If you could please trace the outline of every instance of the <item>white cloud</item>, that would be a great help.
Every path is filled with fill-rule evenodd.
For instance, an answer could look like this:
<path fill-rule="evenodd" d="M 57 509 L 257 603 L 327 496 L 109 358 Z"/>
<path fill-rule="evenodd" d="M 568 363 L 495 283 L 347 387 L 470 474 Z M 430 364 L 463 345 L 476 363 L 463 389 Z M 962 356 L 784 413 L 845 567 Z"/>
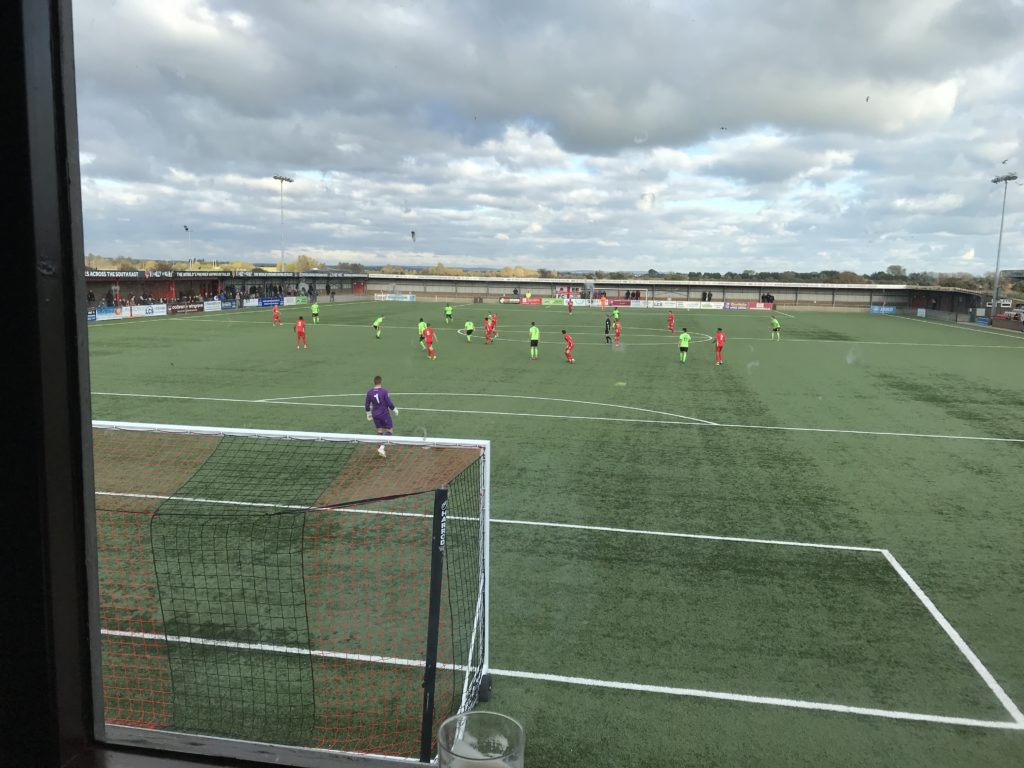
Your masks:
<path fill-rule="evenodd" d="M 662 0 L 637 3 L 585 2 L 475 5 L 341 1 L 123 0 L 76 0 L 76 57 L 86 248 L 93 252 L 171 259 L 181 250 L 180 224 L 191 223 L 195 256 L 211 259 L 270 257 L 283 236 L 287 251 L 344 255 L 344 261 L 475 264 L 512 258 L 500 241 L 521 236 L 516 261 L 566 269 L 594 267 L 581 242 L 612 249 L 603 268 L 739 270 L 845 268 L 871 272 L 897 262 L 938 270 L 964 268 L 967 254 L 994 252 L 1001 198 L 988 179 L 1003 170 L 1022 170 L 1024 134 L 1024 16 L 1015 0 L 900 0 L 776 4 L 731 0 L 684 7 Z M 1008 204 L 1004 250 L 1012 259 L 1024 238 L 1024 208 Z M 283 228 L 277 172 L 297 179 L 285 188 Z"/>
<path fill-rule="evenodd" d="M 923 196 L 915 198 L 899 198 L 894 201 L 894 206 L 898 209 L 913 212 L 946 212 L 961 207 L 965 201 L 962 195 L 950 193 L 943 193 L 938 195 Z"/>

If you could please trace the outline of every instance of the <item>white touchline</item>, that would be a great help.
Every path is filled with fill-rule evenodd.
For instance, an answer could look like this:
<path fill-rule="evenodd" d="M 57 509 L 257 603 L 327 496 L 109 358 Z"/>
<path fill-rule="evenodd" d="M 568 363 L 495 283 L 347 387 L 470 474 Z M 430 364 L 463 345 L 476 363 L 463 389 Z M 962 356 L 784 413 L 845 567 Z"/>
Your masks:
<path fill-rule="evenodd" d="M 891 553 L 883 549 L 882 554 L 942 628 L 976 671 L 982 678 L 1019 727 L 1024 728 L 1024 715 L 1006 693 L 988 670 L 955 629 Z"/>
<path fill-rule="evenodd" d="M 1001 337 L 1024 341 L 1024 334 L 1014 335 L 1018 333 L 1012 329 L 992 330 L 959 324 L 950 324 L 921 318 L 900 316 L 898 315 L 884 315 L 882 316 L 929 324 L 937 325 L 943 327 L 993 335 Z"/>
<path fill-rule="evenodd" d="M 651 685 L 560 675 L 490 668 L 490 672 L 493 676 L 534 680 L 601 688 L 720 700 L 893 719 L 1006 730 L 1024 730 L 1024 723 L 995 721 L 870 708 L 786 698 L 761 696 L 708 690 Z M 117 630 L 101 628 L 101 635 L 107 637 L 133 639 L 294 655 L 318 658 L 328 658 L 415 668 L 422 668 L 426 664 L 420 660 L 370 654 L 360 654 L 321 650 L 273 644 L 240 642 L 147 632 Z M 468 669 L 463 665 L 438 663 L 438 668 L 445 670 L 464 671 Z"/>
<path fill-rule="evenodd" d="M 874 341 L 858 340 L 798 338 L 787 336 L 785 341 L 790 342 L 835 344 L 860 345 L 873 345 L 896 346 L 957 348 L 968 348 L 982 350 L 1010 349 L 1024 351 L 1024 346 L 989 344 L 980 345 L 976 344 L 955 344 L 908 342 Z M 729 336 L 731 341 L 753 341 L 773 343 L 771 339 L 763 337 L 747 337 Z"/>
<path fill-rule="evenodd" d="M 1010 438 L 975 436 L 934 434 L 842 429 L 757 425 L 729 424 L 719 423 L 714 426 L 721 428 L 749 429 L 819 433 L 829 433 L 859 435 L 897 437 L 942 439 L 953 440 L 982 441 L 1008 443 L 1024 443 L 1024 438 Z"/>
<path fill-rule="evenodd" d="M 509 416 L 513 417 L 603 421 L 715 428 L 750 429 L 755 430 L 859 435 L 868 436 L 918 438 L 1005 443 L 1024 443 L 1024 438 L 1014 438 L 861 430 L 830 428 L 792 427 L 765 425 L 728 424 L 696 420 L 692 417 L 676 417 L 687 421 L 590 416 L 579 416 L 559 414 L 544 414 L 408 407 L 402 411 L 420 411 L 430 413 L 450 413 L 455 414 Z M 92 391 L 92 395 L 99 396 L 222 402 L 249 404 L 363 409 L 363 405 L 300 402 L 275 398 L 253 400 L 249 399 L 232 398 Z"/>

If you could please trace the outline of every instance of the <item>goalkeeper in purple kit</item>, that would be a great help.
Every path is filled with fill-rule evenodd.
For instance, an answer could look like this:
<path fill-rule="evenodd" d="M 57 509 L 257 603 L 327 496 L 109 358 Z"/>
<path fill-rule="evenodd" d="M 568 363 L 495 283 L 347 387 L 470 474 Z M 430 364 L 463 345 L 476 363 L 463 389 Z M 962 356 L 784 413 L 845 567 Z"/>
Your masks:
<path fill-rule="evenodd" d="M 366 412 L 367 420 L 372 420 L 376 428 L 377 434 L 391 436 L 393 432 L 392 412 L 398 416 L 398 410 L 391 400 L 387 389 L 382 386 L 382 377 L 378 375 L 373 380 L 374 386 L 367 391 L 364 406 Z M 386 458 L 385 446 L 382 442 L 377 451 L 380 456 Z"/>

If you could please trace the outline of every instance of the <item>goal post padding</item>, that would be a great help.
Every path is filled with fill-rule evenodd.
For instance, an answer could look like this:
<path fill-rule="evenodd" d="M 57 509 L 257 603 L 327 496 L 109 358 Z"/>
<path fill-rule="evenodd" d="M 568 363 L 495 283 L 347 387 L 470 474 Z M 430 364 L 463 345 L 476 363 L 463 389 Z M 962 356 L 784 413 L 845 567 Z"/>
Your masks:
<path fill-rule="evenodd" d="M 94 422 L 94 441 L 104 714 L 108 724 L 296 746 L 415 758 L 428 748 L 422 741 L 448 714 L 473 708 L 486 667 L 487 443 L 469 441 L 391 440 L 384 459 L 377 454 L 378 439 L 365 436 L 224 430 Z M 427 666 L 431 597 L 431 562 L 438 495 L 446 496 L 445 545 L 436 582 L 436 675 Z M 424 681 L 433 681 L 430 722 L 424 723 Z"/>

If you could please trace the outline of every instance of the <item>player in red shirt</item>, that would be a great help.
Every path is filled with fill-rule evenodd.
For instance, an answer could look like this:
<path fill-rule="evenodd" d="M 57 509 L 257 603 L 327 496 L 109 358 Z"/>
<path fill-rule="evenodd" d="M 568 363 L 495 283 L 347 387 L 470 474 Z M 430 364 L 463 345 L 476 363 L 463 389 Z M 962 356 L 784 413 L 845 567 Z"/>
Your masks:
<path fill-rule="evenodd" d="M 485 344 L 490 344 L 494 334 L 494 323 L 491 315 L 489 315 L 484 319 L 485 337 Z"/>
<path fill-rule="evenodd" d="M 572 353 L 575 343 L 571 336 L 564 330 L 562 330 L 563 337 L 566 343 L 565 354 L 568 363 L 574 363 L 575 361 Z"/>
<path fill-rule="evenodd" d="M 723 348 L 726 340 L 726 336 L 722 329 L 723 328 L 718 328 L 714 336 L 716 365 L 723 365 Z"/>
<path fill-rule="evenodd" d="M 427 351 L 428 359 L 432 360 L 436 359 L 436 353 L 433 348 L 433 344 L 435 339 L 435 332 L 428 322 L 427 327 L 423 333 L 423 340 Z"/>
<path fill-rule="evenodd" d="M 614 322 L 614 346 L 619 346 L 620 342 L 621 332 L 621 323 L 617 318 Z"/>
<path fill-rule="evenodd" d="M 498 317 L 496 313 L 491 313 L 492 328 L 492 332 L 495 336 L 496 334 L 497 325 L 498 321 Z"/>
<path fill-rule="evenodd" d="M 574 303 L 572 298 L 571 295 L 568 299 L 567 303 L 568 309 L 568 313 L 571 315 L 573 311 Z"/>
<path fill-rule="evenodd" d="M 300 316 L 294 325 L 294 327 L 297 337 L 297 345 L 296 343 L 297 350 L 300 346 L 303 348 L 308 348 L 307 343 L 304 317 Z"/>
<path fill-rule="evenodd" d="M 673 312 L 669 311 L 667 320 L 669 332 L 674 332 L 674 328 L 675 318 Z"/>
<path fill-rule="evenodd" d="M 279 307 L 276 303 L 273 307 L 273 324 L 278 326 L 282 325 L 280 318 Z"/>

